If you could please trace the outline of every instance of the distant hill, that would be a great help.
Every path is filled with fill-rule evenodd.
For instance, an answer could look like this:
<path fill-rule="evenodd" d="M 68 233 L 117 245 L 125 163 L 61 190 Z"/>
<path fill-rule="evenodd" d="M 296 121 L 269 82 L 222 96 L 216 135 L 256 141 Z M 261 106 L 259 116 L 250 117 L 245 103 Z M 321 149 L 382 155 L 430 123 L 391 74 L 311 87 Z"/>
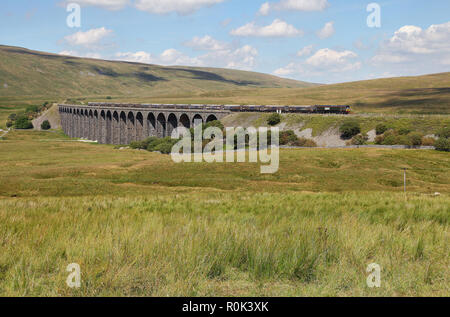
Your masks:
<path fill-rule="evenodd" d="M 67 97 L 112 95 L 117 96 L 142 96 L 195 94 L 214 91 L 255 88 L 297 88 L 314 86 L 314 84 L 281 78 L 275 76 L 259 73 L 227 69 L 188 67 L 181 66 L 169 67 L 137 63 L 80 58 L 35 51 L 17 47 L 0 46 L 0 97 L 9 96 L 45 96 L 62 98 Z"/>

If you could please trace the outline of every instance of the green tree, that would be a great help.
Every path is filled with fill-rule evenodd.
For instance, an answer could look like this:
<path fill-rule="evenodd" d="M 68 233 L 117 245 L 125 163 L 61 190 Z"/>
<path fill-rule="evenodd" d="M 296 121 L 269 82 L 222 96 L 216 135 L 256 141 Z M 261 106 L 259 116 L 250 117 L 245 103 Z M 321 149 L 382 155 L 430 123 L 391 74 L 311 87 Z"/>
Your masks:
<path fill-rule="evenodd" d="M 376 135 L 381 135 L 387 131 L 388 129 L 388 128 L 385 124 L 381 123 L 376 126 Z"/>
<path fill-rule="evenodd" d="M 41 127 L 42 130 L 48 130 L 52 127 L 51 126 L 48 120 L 46 120 L 42 122 Z"/>

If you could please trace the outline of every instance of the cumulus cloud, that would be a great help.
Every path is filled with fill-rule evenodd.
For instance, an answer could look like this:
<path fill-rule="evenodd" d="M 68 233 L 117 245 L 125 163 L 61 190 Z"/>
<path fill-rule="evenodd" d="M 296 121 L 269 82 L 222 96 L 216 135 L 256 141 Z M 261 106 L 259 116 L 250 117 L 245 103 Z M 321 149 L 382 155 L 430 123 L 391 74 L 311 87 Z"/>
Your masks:
<path fill-rule="evenodd" d="M 218 41 L 208 35 L 203 37 L 195 37 L 190 41 L 185 43 L 186 46 L 190 46 L 197 50 L 205 51 L 206 52 L 196 57 L 191 57 L 175 49 L 169 49 L 158 55 L 153 55 L 144 51 L 134 52 L 117 53 L 115 56 L 116 59 L 144 63 L 166 65 L 202 66 L 207 67 L 222 67 L 247 70 L 251 70 L 256 64 L 256 59 L 258 55 L 258 51 L 250 45 L 245 45 L 241 47 L 234 47 L 231 44 Z"/>
<path fill-rule="evenodd" d="M 95 6 L 103 8 L 110 10 L 118 10 L 123 9 L 126 5 L 130 3 L 130 0 L 78 0 L 74 1 L 66 1 L 62 2 L 66 5 L 69 3 L 73 3 L 74 2 L 82 6 Z"/>
<path fill-rule="evenodd" d="M 231 35 L 240 36 L 245 36 L 268 37 L 286 37 L 301 36 L 304 34 L 302 30 L 297 29 L 293 26 L 279 19 L 275 19 L 270 25 L 264 26 L 258 26 L 253 22 L 247 24 L 237 29 L 231 31 Z"/>
<path fill-rule="evenodd" d="M 407 25 L 402 27 L 395 32 L 391 38 L 381 44 L 376 54 L 370 61 L 376 66 L 387 66 L 397 68 L 398 70 L 402 69 L 410 73 L 417 73 L 436 72 L 443 71 L 442 66 L 448 65 L 447 61 L 450 61 L 450 22 L 430 26 L 426 29 L 411 25 Z"/>
<path fill-rule="evenodd" d="M 155 14 L 166 14 L 170 13 L 175 12 L 181 15 L 185 15 L 190 14 L 204 7 L 208 7 L 225 1 L 226 0 L 137 0 L 135 3 L 136 8 L 140 10 Z"/>
<path fill-rule="evenodd" d="M 199 50 L 222 50 L 227 49 L 229 45 L 227 43 L 221 42 L 215 39 L 208 35 L 207 35 L 203 37 L 195 37 L 191 40 L 185 43 L 185 45 L 194 49 Z"/>
<path fill-rule="evenodd" d="M 331 37 L 335 32 L 334 26 L 334 22 L 333 21 L 329 21 L 331 22 L 326 23 L 322 29 L 317 32 L 318 37 L 322 39 L 325 39 Z"/>
<path fill-rule="evenodd" d="M 310 45 L 306 46 L 297 52 L 297 56 L 299 56 L 299 57 L 311 55 L 314 49 L 314 47 L 313 45 Z"/>
<path fill-rule="evenodd" d="M 332 72 L 344 72 L 354 70 L 361 68 L 361 62 L 355 61 L 358 56 L 357 54 L 351 51 L 347 50 L 342 51 L 338 51 L 327 48 L 316 51 L 314 55 L 310 57 L 306 60 L 306 64 L 315 68 L 316 69 L 323 69 Z"/>
<path fill-rule="evenodd" d="M 267 2 L 263 4 L 260 8 L 258 13 L 261 15 L 267 15 L 273 10 L 288 10 L 293 11 L 291 10 L 300 11 L 322 11 L 326 9 L 329 5 L 328 0 L 281 0 L 281 1 L 274 3 Z"/>
<path fill-rule="evenodd" d="M 359 70 L 362 65 L 358 60 L 358 55 L 352 51 L 346 50 L 339 51 L 327 48 L 319 50 L 307 59 L 300 62 L 292 62 L 285 66 L 277 69 L 273 72 L 275 75 L 282 76 L 301 76 L 304 78 L 326 78 L 329 80 L 334 78 L 338 81 L 342 81 L 342 78 L 353 71 Z"/>
<path fill-rule="evenodd" d="M 113 31 L 105 28 L 106 27 L 100 27 L 102 28 L 92 29 L 85 32 L 80 31 L 68 36 L 64 37 L 64 39 L 69 45 L 74 46 L 82 46 L 87 48 L 91 48 L 97 46 L 101 40 L 113 33 Z"/>

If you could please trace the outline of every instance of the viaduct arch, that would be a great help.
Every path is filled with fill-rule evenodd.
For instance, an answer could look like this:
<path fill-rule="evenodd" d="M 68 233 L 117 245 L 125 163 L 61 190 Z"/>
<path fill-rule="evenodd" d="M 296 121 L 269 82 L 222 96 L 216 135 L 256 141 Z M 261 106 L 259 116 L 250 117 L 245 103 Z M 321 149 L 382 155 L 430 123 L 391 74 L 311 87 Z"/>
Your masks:
<path fill-rule="evenodd" d="M 178 127 L 192 128 L 198 119 L 205 123 L 223 118 L 231 113 L 229 110 L 217 109 L 210 106 L 175 105 L 155 105 L 90 103 L 87 105 L 69 105 L 63 104 L 59 105 L 62 127 L 64 133 L 71 137 L 89 139 L 104 144 L 128 144 L 133 141 L 139 141 L 151 136 L 163 138 L 162 137 L 171 136 L 173 131 Z"/>

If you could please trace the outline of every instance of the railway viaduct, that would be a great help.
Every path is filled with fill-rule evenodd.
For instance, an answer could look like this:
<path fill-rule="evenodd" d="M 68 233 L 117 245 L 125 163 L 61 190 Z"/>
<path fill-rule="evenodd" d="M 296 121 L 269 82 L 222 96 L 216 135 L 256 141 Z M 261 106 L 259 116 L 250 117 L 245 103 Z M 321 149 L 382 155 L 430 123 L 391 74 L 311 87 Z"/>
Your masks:
<path fill-rule="evenodd" d="M 69 105 L 63 104 L 59 105 L 59 111 L 63 130 L 69 137 L 84 138 L 97 141 L 103 144 L 128 144 L 133 141 L 137 141 L 142 140 L 150 136 L 161 137 L 171 136 L 173 130 L 178 127 L 192 128 L 195 121 L 200 120 L 204 123 L 221 119 L 231 113 L 230 111 L 221 109 L 217 107 L 204 105 L 166 105 L 132 104 L 90 103 L 87 105 Z"/>

